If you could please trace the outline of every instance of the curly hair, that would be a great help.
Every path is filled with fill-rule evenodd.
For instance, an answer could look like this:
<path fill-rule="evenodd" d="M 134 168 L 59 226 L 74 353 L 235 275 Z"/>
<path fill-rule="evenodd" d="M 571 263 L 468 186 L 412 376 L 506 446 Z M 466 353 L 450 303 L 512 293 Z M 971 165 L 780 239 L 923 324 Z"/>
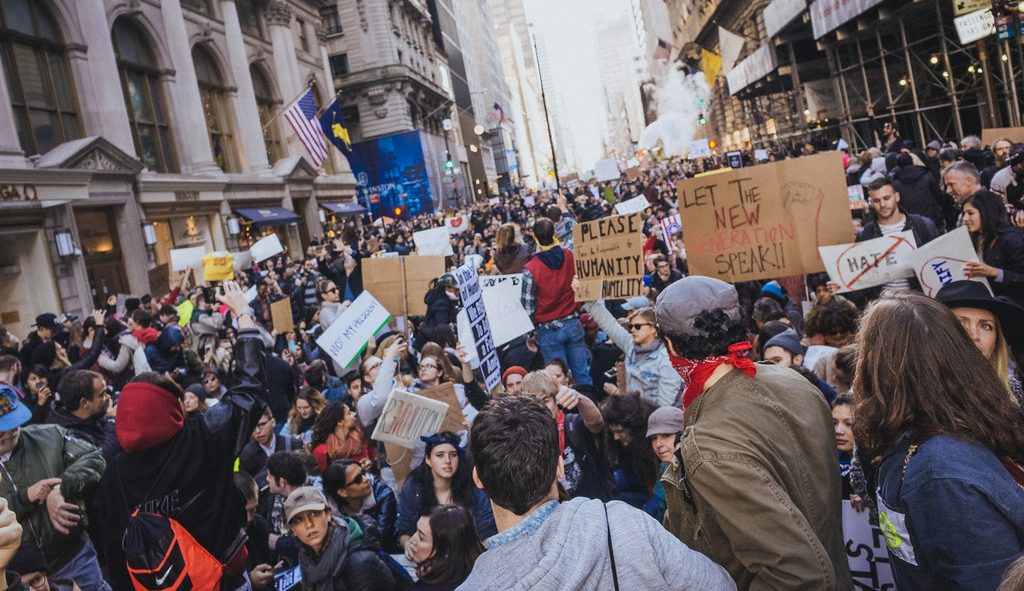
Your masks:
<path fill-rule="evenodd" d="M 702 359 L 713 356 L 727 355 L 729 345 L 746 340 L 748 336 L 745 319 L 741 317 L 733 319 L 721 307 L 701 312 L 696 318 L 693 331 L 697 334 L 680 335 L 662 334 L 663 338 L 671 343 L 677 355 L 690 359 Z"/>
<path fill-rule="evenodd" d="M 601 411 L 607 425 L 619 425 L 629 430 L 631 442 L 628 446 L 613 440 L 609 441 L 608 454 L 610 463 L 617 466 L 627 472 L 637 474 L 647 490 L 652 492 L 658 477 L 659 461 L 651 446 L 646 443 L 648 420 L 654 409 L 651 404 L 634 395 L 625 396 L 615 395 L 607 398 L 601 405 Z"/>

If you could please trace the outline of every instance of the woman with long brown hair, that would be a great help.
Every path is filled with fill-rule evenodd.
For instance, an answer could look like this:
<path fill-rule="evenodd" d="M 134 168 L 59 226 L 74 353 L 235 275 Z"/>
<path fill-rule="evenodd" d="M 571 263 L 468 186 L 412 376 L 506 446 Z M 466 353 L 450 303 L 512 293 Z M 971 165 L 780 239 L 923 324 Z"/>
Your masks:
<path fill-rule="evenodd" d="M 515 224 L 507 223 L 500 226 L 496 235 L 494 257 L 495 264 L 493 268 L 497 274 L 514 274 L 522 272 L 524 266 L 532 256 L 532 248 L 517 238 L 517 230 Z"/>
<path fill-rule="evenodd" d="M 859 355 L 853 389 L 856 402 L 856 444 L 879 455 L 877 496 L 880 525 L 887 542 L 897 587 L 903 591 L 922 589 L 996 589 L 1003 572 L 1024 550 L 1024 438 L 1018 407 L 1006 394 L 1006 387 L 951 312 L 941 303 L 918 294 L 890 294 L 875 302 L 865 314 L 858 338 Z"/>

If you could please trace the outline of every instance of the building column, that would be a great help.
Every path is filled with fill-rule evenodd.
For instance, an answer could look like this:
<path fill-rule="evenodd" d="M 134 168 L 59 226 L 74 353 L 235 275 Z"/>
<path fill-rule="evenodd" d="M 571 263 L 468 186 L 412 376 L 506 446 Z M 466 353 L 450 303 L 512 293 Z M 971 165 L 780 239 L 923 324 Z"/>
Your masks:
<path fill-rule="evenodd" d="M 2 63 L 0 63 L 0 168 L 27 168 L 31 165 L 26 158 L 20 144 L 16 128 L 12 104 L 7 83 L 7 79 Z"/>
<path fill-rule="evenodd" d="M 291 28 L 292 10 L 288 3 L 280 0 L 271 0 L 265 10 L 265 19 L 271 38 L 274 67 L 282 97 L 285 101 L 292 101 L 302 89 L 293 35 Z M 286 102 L 285 107 L 290 104 Z"/>
<path fill-rule="evenodd" d="M 149 246 L 141 249 L 137 247 L 144 244 L 142 221 L 144 214 L 141 207 L 135 199 L 131 198 L 125 201 L 124 207 L 118 209 L 116 214 L 117 228 L 122 254 L 122 261 L 128 284 L 128 293 L 137 294 L 142 294 L 150 291 L 148 270 L 149 270 Z"/>
<path fill-rule="evenodd" d="M 92 121 L 90 135 L 100 135 L 129 155 L 137 156 L 131 130 L 111 36 L 111 30 L 108 24 L 103 0 L 80 0 L 75 3 L 79 22 L 84 38 L 88 40 L 87 58 L 82 68 L 76 70 L 76 74 L 84 72 L 85 76 L 75 76 L 80 86 L 89 85 L 94 100 L 82 102 Z"/>
<path fill-rule="evenodd" d="M 338 90 L 334 85 L 334 79 L 329 63 L 329 55 L 327 49 L 326 42 L 327 38 L 326 31 L 322 24 L 316 25 L 316 31 L 322 62 L 323 73 L 327 91 L 331 97 L 335 96 Z M 352 170 L 346 158 L 336 149 L 332 146 L 328 148 L 329 158 L 332 165 L 331 169 L 338 173 Z M 319 219 L 316 225 L 319 228 Z"/>
<path fill-rule="evenodd" d="M 202 105 L 194 64 L 191 58 L 191 48 L 179 0 L 163 0 L 159 5 L 175 72 L 175 82 L 173 88 L 176 99 L 176 119 L 180 149 L 178 155 L 181 161 L 183 172 L 202 174 L 222 173 L 213 158 L 205 116 Z"/>
<path fill-rule="evenodd" d="M 235 0 L 220 0 L 224 22 L 229 62 L 234 79 L 239 90 L 235 104 L 236 125 L 243 153 L 243 160 L 249 171 L 256 173 L 267 173 L 270 169 L 256 101 L 246 52 L 239 21 Z"/>

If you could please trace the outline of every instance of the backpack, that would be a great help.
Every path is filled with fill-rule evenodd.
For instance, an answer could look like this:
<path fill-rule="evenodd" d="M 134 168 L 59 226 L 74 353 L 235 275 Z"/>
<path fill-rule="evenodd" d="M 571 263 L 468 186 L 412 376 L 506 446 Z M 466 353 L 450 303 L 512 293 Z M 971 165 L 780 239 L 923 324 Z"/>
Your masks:
<path fill-rule="evenodd" d="M 175 519 L 154 513 L 144 512 L 137 508 L 131 514 L 122 543 L 127 569 L 135 591 L 146 591 L 171 590 L 218 591 L 220 587 L 224 566 L 215 558 Z"/>

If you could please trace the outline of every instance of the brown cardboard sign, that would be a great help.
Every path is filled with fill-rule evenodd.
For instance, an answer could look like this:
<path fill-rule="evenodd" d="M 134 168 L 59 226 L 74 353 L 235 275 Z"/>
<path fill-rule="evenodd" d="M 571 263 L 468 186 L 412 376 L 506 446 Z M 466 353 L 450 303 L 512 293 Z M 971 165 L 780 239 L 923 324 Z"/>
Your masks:
<path fill-rule="evenodd" d="M 643 221 L 641 213 L 623 214 L 574 225 L 573 230 L 575 268 L 580 284 L 575 301 L 594 301 L 604 299 L 621 299 L 642 295 L 644 269 L 642 247 L 644 237 L 642 233 Z"/>
<path fill-rule="evenodd" d="M 385 442 L 384 444 L 387 455 L 388 461 L 400 490 L 411 471 L 411 463 L 413 454 L 412 450 L 390 442 Z"/>
<path fill-rule="evenodd" d="M 151 294 L 156 300 L 167 294 L 170 290 L 170 264 L 158 265 L 148 271 L 148 277 Z"/>
<path fill-rule="evenodd" d="M 424 301 L 424 296 L 428 290 L 431 281 L 446 273 L 445 256 L 429 256 L 411 255 L 406 257 L 401 257 L 404 265 L 403 269 L 406 294 L 406 316 L 421 316 L 426 314 L 427 306 Z"/>
<path fill-rule="evenodd" d="M 426 313 L 426 305 L 423 300 L 431 281 L 445 274 L 445 256 L 429 256 L 411 255 L 402 257 L 378 258 L 366 258 L 362 260 L 363 285 L 394 317 L 422 315 Z"/>
<path fill-rule="evenodd" d="M 691 274 L 714 277 L 731 282 L 773 278 L 823 271 L 824 267 L 816 247 L 854 242 L 855 238 L 848 201 L 841 155 L 836 151 L 729 171 L 709 176 L 682 180 L 677 183 L 678 204 Z"/>
<path fill-rule="evenodd" d="M 292 313 L 291 302 L 289 298 L 285 298 L 271 303 L 271 313 L 274 330 L 277 334 L 283 334 L 294 327 Z"/>
<path fill-rule="evenodd" d="M 446 417 L 439 430 L 456 432 L 468 429 L 453 383 L 449 382 L 423 390 L 417 392 L 419 395 L 436 400 L 442 401 L 447 403 L 449 407 Z"/>
<path fill-rule="evenodd" d="M 639 167 L 631 167 L 626 169 L 625 173 L 627 180 L 632 181 L 636 180 L 640 175 L 640 171 Z"/>
<path fill-rule="evenodd" d="M 1013 143 L 1024 143 L 1024 127 L 1010 127 L 1008 128 L 995 128 L 983 129 L 981 137 L 983 146 L 987 146 L 992 147 L 996 140 L 1004 137 L 1008 139 Z"/>

